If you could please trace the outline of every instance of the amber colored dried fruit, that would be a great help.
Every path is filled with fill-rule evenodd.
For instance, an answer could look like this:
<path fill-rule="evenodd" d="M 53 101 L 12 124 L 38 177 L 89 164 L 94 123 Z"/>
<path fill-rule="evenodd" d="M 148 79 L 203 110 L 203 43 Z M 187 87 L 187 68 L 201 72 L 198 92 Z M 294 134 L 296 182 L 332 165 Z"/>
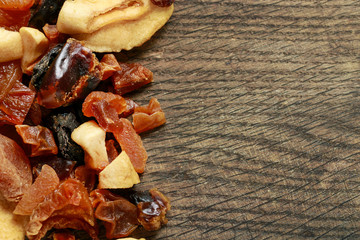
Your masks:
<path fill-rule="evenodd" d="M 125 99 L 118 95 L 112 93 L 108 93 L 96 91 L 94 91 L 88 95 L 85 100 L 82 107 L 83 114 L 87 117 L 95 117 L 100 126 L 106 131 L 111 132 L 118 131 L 122 129 L 122 125 L 119 119 L 118 114 L 122 113 L 126 108 L 126 103 Z"/>
<path fill-rule="evenodd" d="M 145 229 L 149 231 L 152 231 L 160 229 L 162 224 L 167 224 L 166 213 L 171 207 L 169 199 L 156 189 L 152 189 L 149 191 L 152 197 L 153 201 L 149 202 L 141 202 L 137 204 L 138 212 L 138 220 Z"/>
<path fill-rule="evenodd" d="M 133 164 L 134 168 L 137 173 L 143 173 L 145 168 L 146 163 L 148 156 L 141 139 L 139 135 L 137 134 L 130 121 L 124 118 L 121 118 L 120 121 L 122 124 L 122 130 L 114 132 L 113 133 L 116 139 L 120 145 L 122 150 L 126 152 L 130 159 L 132 164 Z"/>
<path fill-rule="evenodd" d="M 1 88 L 0 95 L 0 102 L 1 102 L 12 88 L 17 80 L 21 81 L 22 75 L 22 73 L 19 61 L 14 61 L 10 62 L 0 63 L 0 90 Z"/>
<path fill-rule="evenodd" d="M 128 117 L 129 116 L 134 113 L 135 108 L 139 106 L 137 103 L 132 100 L 128 98 L 125 98 L 126 102 L 126 108 L 124 112 L 119 115 L 119 117 L 124 118 Z"/>
<path fill-rule="evenodd" d="M 12 124 L 22 124 L 31 106 L 35 96 L 35 92 L 31 90 L 20 82 L 17 79 L 12 88 L 7 95 L 0 104 L 0 121 Z"/>
<path fill-rule="evenodd" d="M 95 212 L 96 218 L 102 220 L 106 229 L 106 237 L 109 239 L 116 238 L 125 237 L 129 235 L 136 229 L 138 225 L 137 216 L 137 209 L 135 205 L 124 199 L 118 199 L 118 200 L 100 203 L 97 208 Z"/>
<path fill-rule="evenodd" d="M 121 68 L 116 58 L 113 54 L 105 54 L 101 60 L 100 63 L 101 65 L 102 77 L 103 75 L 102 80 L 105 80 L 112 76 L 114 73 L 120 70 L 121 70 Z"/>
<path fill-rule="evenodd" d="M 111 163 L 119 154 L 119 153 L 115 146 L 115 141 L 112 139 L 106 141 L 106 147 L 109 163 Z"/>
<path fill-rule="evenodd" d="M 174 2 L 176 0 L 151 0 L 151 2 L 155 5 L 159 6 L 160 7 L 167 7 L 171 6 Z"/>
<path fill-rule="evenodd" d="M 50 45 L 50 49 L 51 47 L 51 46 L 55 46 L 56 44 L 66 42 L 67 35 L 60 33 L 57 28 L 56 25 L 53 25 L 45 24 L 42 29 L 43 29 L 45 36 L 49 39 Z"/>
<path fill-rule="evenodd" d="M 16 129 L 18 133 L 22 138 L 25 144 L 29 144 L 31 147 L 31 152 L 30 156 L 32 157 L 37 156 L 56 155 L 58 153 L 58 149 L 56 144 L 52 133 L 48 128 L 41 126 L 16 125 Z"/>
<path fill-rule="evenodd" d="M 112 77 L 112 81 L 114 86 L 114 88 L 117 94 L 122 95 L 137 89 L 153 81 L 153 73 L 148 69 L 138 63 L 120 63 L 121 70 L 116 72 Z"/>
<path fill-rule="evenodd" d="M 36 79 L 40 82 L 34 82 L 34 79 L 31 80 L 31 84 L 36 90 L 38 103 L 46 108 L 52 109 L 69 105 L 75 100 L 83 98 L 97 86 L 102 78 L 99 63 L 96 57 L 89 49 L 85 47 L 78 41 L 74 39 L 69 39 L 42 79 Z"/>
<path fill-rule="evenodd" d="M 19 201 L 24 193 L 30 186 L 32 182 L 31 166 L 29 160 L 20 146 L 16 142 L 11 139 L 0 134 L 0 166 L 1 164 L 0 173 L 0 193 L 9 201 Z"/>
<path fill-rule="evenodd" d="M 35 99 L 32 104 L 29 110 L 25 120 L 24 122 L 28 122 L 32 123 L 28 125 L 40 125 L 42 121 L 42 116 L 43 114 L 41 108 L 39 104 L 37 104 L 36 99 Z"/>
<path fill-rule="evenodd" d="M 34 182 L 28 189 L 24 194 L 22 198 L 17 205 L 14 211 L 15 214 L 22 215 L 31 215 L 33 210 L 35 209 L 37 205 L 43 201 L 47 195 L 51 193 L 58 187 L 59 183 L 59 179 L 55 171 L 51 167 L 47 165 L 43 165 L 42 169 L 39 175 Z"/>
<path fill-rule="evenodd" d="M 110 191 L 106 189 L 96 189 L 90 192 L 90 199 L 92 203 L 92 205 L 94 209 L 97 208 L 100 203 L 106 202 L 113 201 L 121 199 L 125 199 L 125 198 Z"/>
<path fill-rule="evenodd" d="M 76 164 L 76 161 L 73 161 L 61 158 L 57 156 L 49 156 L 45 157 L 39 157 L 31 158 L 30 160 L 33 167 L 32 172 L 35 177 L 39 176 L 40 173 L 42 168 L 45 164 L 49 166 L 54 169 L 56 173 L 60 180 L 64 180 L 68 178 L 73 171 L 74 168 Z"/>
<path fill-rule="evenodd" d="M 29 10 L 19 11 L 8 10 L 0 9 L 0 27 L 4 27 L 7 30 L 17 31 L 18 30 L 22 27 L 27 25 L 28 22 L 30 17 L 30 12 Z"/>
<path fill-rule="evenodd" d="M 60 228 L 60 229 L 67 228 L 82 229 L 86 231 L 95 239 L 98 237 L 92 235 L 96 233 L 96 224 L 92 207 L 87 190 L 82 183 L 77 180 L 69 178 L 60 184 L 57 189 L 45 198 L 44 201 L 37 206 L 32 213 L 30 220 L 26 227 L 26 232 L 27 236 L 30 240 L 41 239 L 51 227 Z"/>
<path fill-rule="evenodd" d="M 17 10 L 25 10 L 30 9 L 33 4 L 34 4 L 34 0 L 0 0 L 0 9 Z"/>
<path fill-rule="evenodd" d="M 150 130 L 159 126 L 163 125 L 166 121 L 164 112 L 163 112 L 159 103 L 156 98 L 151 98 L 149 105 L 145 106 L 136 107 L 132 116 L 133 118 L 133 122 L 134 128 L 137 133 L 139 133 Z"/>

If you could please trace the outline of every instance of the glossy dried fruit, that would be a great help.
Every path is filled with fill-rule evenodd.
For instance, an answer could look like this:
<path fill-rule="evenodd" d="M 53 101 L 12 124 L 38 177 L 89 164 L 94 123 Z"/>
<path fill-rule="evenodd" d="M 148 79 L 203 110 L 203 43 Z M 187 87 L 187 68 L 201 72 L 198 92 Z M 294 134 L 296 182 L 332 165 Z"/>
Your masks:
<path fill-rule="evenodd" d="M 134 113 L 135 108 L 139 106 L 137 103 L 132 100 L 128 98 L 125 98 L 126 102 L 126 107 L 125 111 L 120 114 L 119 117 L 121 118 L 125 118 L 129 116 Z"/>
<path fill-rule="evenodd" d="M 39 176 L 40 173 L 42 168 L 45 164 L 49 166 L 54 169 L 56 173 L 60 180 L 64 180 L 68 178 L 73 171 L 74 168 L 76 164 L 76 161 L 67 160 L 59 157 L 57 156 L 52 156 L 48 157 L 41 157 L 31 158 L 30 160 L 33 167 L 32 172 L 35 177 Z"/>
<path fill-rule="evenodd" d="M 166 224 L 168 220 L 166 218 L 166 213 L 171 207 L 169 199 L 156 189 L 152 189 L 149 191 L 152 197 L 153 201 L 149 202 L 141 202 L 137 205 L 138 211 L 138 220 L 145 229 L 149 231 L 152 231 L 160 229 L 162 224 Z"/>
<path fill-rule="evenodd" d="M 0 27 L 4 27 L 5 29 L 15 31 L 19 30 L 22 26 L 27 26 L 30 16 L 30 10 L 19 11 L 9 10 L 0 9 Z"/>
<path fill-rule="evenodd" d="M 56 24 L 57 18 L 60 10 L 65 0 L 41 0 L 40 3 L 34 11 L 29 21 L 29 26 L 41 30 L 42 28 L 46 23 L 51 24 Z"/>
<path fill-rule="evenodd" d="M 36 79 L 40 82 L 33 82 L 33 78 L 31 83 L 37 91 L 37 99 L 39 104 L 47 108 L 51 109 L 69 105 L 75 100 L 83 98 L 97 86 L 102 78 L 99 63 L 96 57 L 89 49 L 84 47 L 80 42 L 74 39 L 68 39 L 66 44 L 53 62 L 48 70 L 42 79 Z"/>
<path fill-rule="evenodd" d="M 81 182 L 86 188 L 88 191 L 89 192 L 93 190 L 95 186 L 97 178 L 96 171 L 93 170 L 88 168 L 83 165 L 82 165 L 78 167 L 77 167 L 74 174 L 75 178 Z"/>
<path fill-rule="evenodd" d="M 106 202 L 113 201 L 121 199 L 125 199 L 125 198 L 119 195 L 115 194 L 110 191 L 106 189 L 96 189 L 90 192 L 90 199 L 92 203 L 92 205 L 94 209 L 97 208 L 100 203 Z"/>
<path fill-rule="evenodd" d="M 43 165 L 42 169 L 39 175 L 34 182 L 28 189 L 24 194 L 22 198 L 17 205 L 14 211 L 15 214 L 22 215 L 31 215 L 33 210 L 44 200 L 46 196 L 54 191 L 58 187 L 59 183 L 59 179 L 54 169 L 47 165 Z"/>
<path fill-rule="evenodd" d="M 116 238 L 125 237 L 129 235 L 136 229 L 138 225 L 137 217 L 137 209 L 135 205 L 124 199 L 115 200 L 107 202 L 103 202 L 99 204 L 95 212 L 96 218 L 102 220 L 106 229 L 106 237 L 109 239 Z"/>
<path fill-rule="evenodd" d="M 121 68 L 116 58 L 113 54 L 105 54 L 101 60 L 100 63 L 101 65 L 102 77 L 103 75 L 102 80 L 105 80 L 112 76 L 114 73 L 120 70 L 121 70 Z"/>
<path fill-rule="evenodd" d="M 122 113 L 126 108 L 126 102 L 124 98 L 115 94 L 95 91 L 94 91 L 88 95 L 83 103 L 82 110 L 85 116 L 90 117 L 95 117 L 100 126 L 106 131 L 110 132 L 121 131 L 122 125 L 119 119 L 118 114 Z"/>
<path fill-rule="evenodd" d="M 58 153 L 58 149 L 51 131 L 45 127 L 41 126 L 16 125 L 16 129 L 18 133 L 22 138 L 25 144 L 29 144 L 31 147 L 31 152 L 30 156 L 32 157 L 37 156 L 56 155 Z"/>
<path fill-rule="evenodd" d="M 106 141 L 106 147 L 109 164 L 110 163 L 119 155 L 119 153 L 116 147 L 115 146 L 115 141 L 112 139 Z"/>
<path fill-rule="evenodd" d="M 16 80 L 21 81 L 22 77 L 22 73 L 19 61 L 11 61 L 13 62 L 0 63 L 0 90 L 1 88 L 0 95 L 0 102 L 2 101 L 15 84 Z"/>
<path fill-rule="evenodd" d="M 49 40 L 50 44 L 50 48 L 51 48 L 56 45 L 60 43 L 62 43 L 66 42 L 66 40 L 67 36 L 59 32 L 56 26 L 57 25 L 53 25 L 45 24 L 42 29 L 43 30 L 45 35 Z"/>
<path fill-rule="evenodd" d="M 148 156 L 141 139 L 139 135 L 137 134 L 130 121 L 124 118 L 121 118 L 120 121 L 122 124 L 122 130 L 114 132 L 113 133 L 116 139 L 120 145 L 122 150 L 126 152 L 130 159 L 132 164 L 133 164 L 134 168 L 137 173 L 143 173 L 145 168 L 146 163 Z"/>
<path fill-rule="evenodd" d="M 53 240 L 76 240 L 75 236 L 69 231 L 65 230 L 64 230 L 60 232 L 55 232 L 53 235 Z"/>
<path fill-rule="evenodd" d="M 171 6 L 174 2 L 176 0 L 151 0 L 152 3 L 157 6 L 162 7 L 167 7 Z"/>
<path fill-rule="evenodd" d="M 16 142 L 11 139 L 0 134 L 0 166 L 1 164 L 0 173 L 0 193 L 9 201 L 19 201 L 24 193 L 30 186 L 32 182 L 31 166 L 29 160 L 25 154 L 23 150 Z"/>
<path fill-rule="evenodd" d="M 155 128 L 162 125 L 166 123 L 165 115 L 161 108 L 160 104 L 157 100 L 156 98 L 152 98 L 147 106 L 140 106 L 135 108 L 134 113 L 132 116 L 133 118 L 133 123 L 135 131 L 138 133 L 144 132 Z"/>
<path fill-rule="evenodd" d="M 25 10 L 30 9 L 33 4 L 34 4 L 34 0 L 0 0 L 0 9 L 17 10 Z"/>
<path fill-rule="evenodd" d="M 45 198 L 45 200 L 36 207 L 32 213 L 29 223 L 27 224 L 26 231 L 27 236 L 30 240 L 39 239 L 44 236 L 49 229 L 53 227 L 62 229 L 67 228 L 82 229 L 88 231 L 92 238 L 97 240 L 96 231 L 96 224 L 92 207 L 87 190 L 82 183 L 77 180 L 69 178 L 60 184 L 58 188 Z"/>
<path fill-rule="evenodd" d="M 83 162 L 84 157 L 84 153 L 81 147 L 77 144 L 71 139 L 71 134 L 76 128 L 80 126 L 76 119 L 75 115 L 72 113 L 65 113 L 53 115 L 49 117 L 49 127 L 55 134 L 56 140 L 58 144 L 59 153 L 63 158 L 76 161 Z"/>
<path fill-rule="evenodd" d="M 137 89 L 153 81 L 153 73 L 148 69 L 138 63 L 120 63 L 121 70 L 117 71 L 111 78 L 114 86 L 114 88 L 117 94 L 122 95 Z"/>

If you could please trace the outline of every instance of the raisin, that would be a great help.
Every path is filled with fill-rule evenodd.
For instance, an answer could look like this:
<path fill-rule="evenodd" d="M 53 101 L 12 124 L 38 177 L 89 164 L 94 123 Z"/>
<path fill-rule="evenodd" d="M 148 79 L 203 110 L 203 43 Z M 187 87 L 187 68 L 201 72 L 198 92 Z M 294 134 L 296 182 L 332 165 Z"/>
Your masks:
<path fill-rule="evenodd" d="M 157 6 L 162 7 L 167 7 L 171 6 L 174 2 L 176 0 L 151 0 L 152 3 Z"/>
<path fill-rule="evenodd" d="M 120 95 L 130 92 L 139 88 L 153 81 L 153 74 L 151 71 L 140 64 L 136 63 L 120 63 L 121 70 L 116 72 L 111 78 L 113 83 L 114 88 L 116 93 Z"/>

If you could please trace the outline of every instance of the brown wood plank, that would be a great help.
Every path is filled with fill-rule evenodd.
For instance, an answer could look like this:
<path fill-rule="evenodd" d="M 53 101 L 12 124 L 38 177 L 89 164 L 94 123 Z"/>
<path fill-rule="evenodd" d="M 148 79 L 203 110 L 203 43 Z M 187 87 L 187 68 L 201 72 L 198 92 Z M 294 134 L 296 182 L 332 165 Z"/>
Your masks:
<path fill-rule="evenodd" d="M 168 121 L 166 125 L 149 133 L 141 134 L 150 157 L 139 189 L 158 188 L 170 197 L 173 207 L 169 214 L 169 224 L 158 232 L 141 232 L 135 235 L 154 239 L 360 239 L 359 225 L 360 185 L 359 171 L 360 137 L 360 67 L 359 63 L 360 43 L 360 2 L 348 0 L 321 1 L 305 0 L 280 1 L 226 0 L 176 0 L 174 14 L 166 26 L 155 35 L 152 40 L 136 50 L 126 53 L 129 61 L 142 63 L 154 72 L 156 82 L 131 96 L 141 103 L 146 103 L 151 96 L 157 97 L 165 112 Z"/>

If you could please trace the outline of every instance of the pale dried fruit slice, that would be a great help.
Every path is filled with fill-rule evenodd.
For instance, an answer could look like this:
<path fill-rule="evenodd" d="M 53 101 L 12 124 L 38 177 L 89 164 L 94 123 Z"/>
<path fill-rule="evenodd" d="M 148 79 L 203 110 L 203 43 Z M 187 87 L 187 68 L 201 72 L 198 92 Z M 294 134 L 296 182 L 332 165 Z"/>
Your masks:
<path fill-rule="evenodd" d="M 69 34 L 86 33 L 90 33 L 112 23 L 120 21 L 135 20 L 139 18 L 150 10 L 150 0 L 99 0 L 95 1 L 91 0 L 75 0 L 71 1 L 67 0 L 64 4 L 59 14 L 57 25 L 59 32 Z"/>
<path fill-rule="evenodd" d="M 12 213 L 14 209 L 14 204 L 7 202 L 4 197 L 0 195 L 0 220 L 1 218 L 0 227 L 0 239 L 13 240 L 24 240 L 25 238 L 25 227 L 27 219 L 26 217 L 20 216 L 15 215 Z"/>
<path fill-rule="evenodd" d="M 21 66 L 24 73 L 28 73 L 27 68 L 35 62 L 41 55 L 45 53 L 48 48 L 49 44 L 49 41 L 43 33 L 38 30 L 34 28 L 27 27 L 23 27 L 21 28 L 20 28 L 19 32 L 21 36 L 23 45 L 23 56 L 21 60 Z"/>
<path fill-rule="evenodd" d="M 104 27 L 95 32 L 88 34 L 79 34 L 71 35 L 76 39 L 84 41 L 85 46 L 96 52 L 119 52 L 122 50 L 128 50 L 141 45 L 145 42 L 168 21 L 172 14 L 174 9 L 174 5 L 167 7 L 158 7 L 153 4 L 150 4 L 150 10 L 139 19 L 131 21 L 122 21 Z"/>
<path fill-rule="evenodd" d="M 10 201 L 18 202 L 21 198 L 24 193 L 30 186 L 32 182 L 32 176 L 30 164 L 29 160 L 25 154 L 23 150 L 16 142 L 9 138 L 0 134 L 0 166 L 1 164 L 0 173 L 0 191 L 7 200 Z"/>
<path fill-rule="evenodd" d="M 0 28 L 0 62 L 6 62 L 14 60 L 19 59 L 23 56 L 23 50 L 21 37 L 19 32 L 5 30 L 4 28 Z"/>
<path fill-rule="evenodd" d="M 99 173 L 99 183 L 98 188 L 110 189 L 113 188 L 130 188 L 135 184 L 140 183 L 140 179 L 131 162 L 128 156 L 125 151 L 122 151 L 120 155 L 105 168 L 104 170 Z"/>
<path fill-rule="evenodd" d="M 100 127 L 99 127 L 95 121 L 89 121 L 84 123 L 77 128 L 72 132 L 71 137 L 75 142 L 81 146 L 88 156 L 85 159 L 85 163 L 88 168 L 93 169 L 99 171 L 103 170 L 109 163 L 106 148 L 105 140 L 106 136 L 106 132 Z"/>

